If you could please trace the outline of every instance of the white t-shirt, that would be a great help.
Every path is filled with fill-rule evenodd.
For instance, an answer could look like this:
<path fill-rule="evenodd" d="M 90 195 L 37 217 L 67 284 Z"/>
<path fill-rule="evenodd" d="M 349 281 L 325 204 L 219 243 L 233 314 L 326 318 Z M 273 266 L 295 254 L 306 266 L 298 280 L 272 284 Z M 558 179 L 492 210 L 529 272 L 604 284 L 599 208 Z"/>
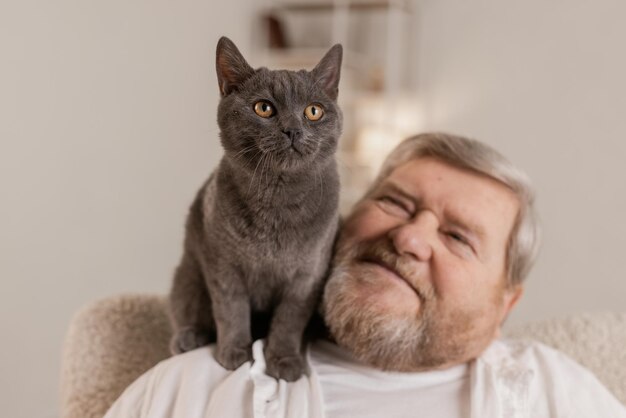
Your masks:
<path fill-rule="evenodd" d="M 417 373 L 385 372 L 359 363 L 345 350 L 332 343 L 323 341 L 315 343 L 311 348 L 309 357 L 312 369 L 316 372 L 320 384 L 326 418 L 399 417 L 415 417 L 470 418 L 470 382 L 469 365 L 463 364 L 446 370 Z"/>
<path fill-rule="evenodd" d="M 313 343 L 306 354 L 311 373 L 294 382 L 277 381 L 266 375 L 262 340 L 253 344 L 254 364 L 247 363 L 234 371 L 226 371 L 213 358 L 213 346 L 201 348 L 163 361 L 135 381 L 112 406 L 104 418 L 330 418 L 341 417 L 378 418 L 382 417 L 451 418 L 456 417 L 489 418 L 626 418 L 626 408 L 588 371 L 561 353 L 538 343 L 497 340 L 480 357 L 468 364 L 438 372 L 416 373 L 389 373 L 376 370 L 355 361 L 344 351 L 326 342 Z"/>

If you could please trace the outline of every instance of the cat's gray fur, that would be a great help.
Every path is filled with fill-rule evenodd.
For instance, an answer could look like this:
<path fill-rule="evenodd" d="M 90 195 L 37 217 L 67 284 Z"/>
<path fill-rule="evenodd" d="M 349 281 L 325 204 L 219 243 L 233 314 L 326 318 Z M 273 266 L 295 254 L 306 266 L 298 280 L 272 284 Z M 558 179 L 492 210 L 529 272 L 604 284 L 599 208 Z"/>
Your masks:
<path fill-rule="evenodd" d="M 228 369 L 234 369 L 251 359 L 251 315 L 256 312 L 271 313 L 271 321 L 265 347 L 266 370 L 269 375 L 291 381 L 296 380 L 306 370 L 301 348 L 303 332 L 318 302 L 328 267 L 338 225 L 338 203 L 339 183 L 334 155 L 341 130 L 341 112 L 336 103 L 342 54 L 341 45 L 335 45 L 312 71 L 272 71 L 265 68 L 252 70 L 230 39 L 223 38 L 218 41 L 216 63 L 221 99 L 218 109 L 218 118 L 224 155 L 219 165 L 199 191 L 188 215 L 183 257 L 176 271 L 170 298 L 171 314 L 175 332 L 171 346 L 173 353 L 184 352 L 217 340 L 215 355 L 217 361 Z M 253 108 L 258 100 L 270 101 L 277 111 L 271 118 L 258 117 Z M 304 109 L 313 102 L 324 108 L 323 118 L 314 122 L 304 117 Z"/>

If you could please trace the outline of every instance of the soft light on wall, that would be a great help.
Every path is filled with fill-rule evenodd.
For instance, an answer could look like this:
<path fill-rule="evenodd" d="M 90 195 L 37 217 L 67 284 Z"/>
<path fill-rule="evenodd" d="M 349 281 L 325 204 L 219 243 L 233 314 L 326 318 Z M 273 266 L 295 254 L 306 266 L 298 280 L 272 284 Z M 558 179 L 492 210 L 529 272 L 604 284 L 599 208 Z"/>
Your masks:
<path fill-rule="evenodd" d="M 421 123 L 419 103 L 416 97 L 408 94 L 400 95 L 371 95 L 365 96 L 357 101 L 355 107 L 355 124 L 358 128 L 355 141 L 355 157 L 357 162 L 367 166 L 373 176 L 377 173 L 384 159 L 395 146 L 404 139 L 419 132 Z"/>
<path fill-rule="evenodd" d="M 350 134 L 351 138 L 346 138 L 348 146 L 343 149 L 339 156 L 342 181 L 341 211 L 346 214 L 355 202 L 362 197 L 365 191 L 378 172 L 385 158 L 396 145 L 406 138 L 419 133 L 422 127 L 422 113 L 420 109 L 420 103 L 414 95 L 406 94 L 378 94 L 373 93 L 360 96 L 353 101 L 349 116 L 354 127 Z"/>

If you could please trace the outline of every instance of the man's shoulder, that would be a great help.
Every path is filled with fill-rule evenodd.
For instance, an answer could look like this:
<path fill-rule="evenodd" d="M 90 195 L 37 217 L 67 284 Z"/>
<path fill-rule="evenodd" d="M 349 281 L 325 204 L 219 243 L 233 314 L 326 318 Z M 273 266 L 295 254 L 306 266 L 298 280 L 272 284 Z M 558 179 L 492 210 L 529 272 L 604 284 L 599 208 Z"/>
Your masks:
<path fill-rule="evenodd" d="M 583 378 L 587 380 L 597 381 L 593 373 L 562 352 L 545 344 L 529 339 L 500 339 L 493 342 L 480 359 L 487 364 L 498 369 L 509 369 L 514 368 L 527 372 L 540 379 L 549 379 L 553 377 L 579 379 Z M 562 380 L 562 384 L 577 384 L 573 380 Z"/>
<path fill-rule="evenodd" d="M 181 354 L 174 355 L 159 362 L 145 373 L 157 379 L 166 375 L 179 375 L 191 373 L 194 374 L 204 374 L 209 373 L 213 375 L 217 373 L 219 375 L 226 371 L 215 359 L 214 355 L 215 345 L 204 346 Z"/>
<path fill-rule="evenodd" d="M 498 364 L 512 362 L 517 362 L 521 364 L 530 366 L 541 360 L 547 361 L 547 365 L 542 363 L 542 366 L 551 365 L 562 365 L 566 367 L 572 366 L 582 368 L 564 353 L 540 342 L 529 339 L 507 339 L 496 339 L 482 355 L 481 359 L 492 364 Z"/>
<path fill-rule="evenodd" d="M 177 412 L 167 413 L 161 411 L 176 411 L 188 404 L 194 404 L 195 400 L 205 398 L 227 377 L 232 373 L 221 366 L 215 359 L 213 353 L 215 346 L 204 346 L 182 354 L 176 355 L 161 361 L 133 382 L 116 401 L 106 415 L 106 418 L 152 416 L 158 417 L 165 416 L 175 417 L 184 416 Z"/>
<path fill-rule="evenodd" d="M 598 411 L 604 411 L 611 416 L 626 417 L 626 410 L 606 387 L 598 380 L 594 374 L 564 353 L 537 341 L 525 339 L 502 339 L 494 342 L 477 361 L 490 370 L 499 379 L 511 379 L 516 376 L 519 382 L 526 380 L 529 404 L 541 411 L 566 411 L 565 416 L 597 416 Z"/>

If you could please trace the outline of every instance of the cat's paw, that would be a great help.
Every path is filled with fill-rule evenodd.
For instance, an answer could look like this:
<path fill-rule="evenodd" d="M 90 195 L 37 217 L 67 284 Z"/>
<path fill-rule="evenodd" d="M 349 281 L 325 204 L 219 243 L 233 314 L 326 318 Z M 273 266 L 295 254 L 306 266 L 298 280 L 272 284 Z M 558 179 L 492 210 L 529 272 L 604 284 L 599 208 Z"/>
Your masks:
<path fill-rule="evenodd" d="M 230 370 L 234 370 L 236 369 L 246 362 L 252 360 L 252 353 L 251 346 L 245 347 L 223 346 L 218 343 L 218 346 L 215 352 L 215 357 L 219 364 L 226 369 Z"/>
<path fill-rule="evenodd" d="M 211 342 L 210 333 L 193 327 L 183 327 L 174 334 L 170 342 L 170 351 L 174 354 L 179 354 L 207 345 Z"/>
<path fill-rule="evenodd" d="M 277 379 L 283 379 L 289 382 L 297 381 L 305 372 L 305 362 L 303 357 L 299 355 L 275 356 L 266 352 L 265 356 L 266 358 L 266 374 Z"/>

